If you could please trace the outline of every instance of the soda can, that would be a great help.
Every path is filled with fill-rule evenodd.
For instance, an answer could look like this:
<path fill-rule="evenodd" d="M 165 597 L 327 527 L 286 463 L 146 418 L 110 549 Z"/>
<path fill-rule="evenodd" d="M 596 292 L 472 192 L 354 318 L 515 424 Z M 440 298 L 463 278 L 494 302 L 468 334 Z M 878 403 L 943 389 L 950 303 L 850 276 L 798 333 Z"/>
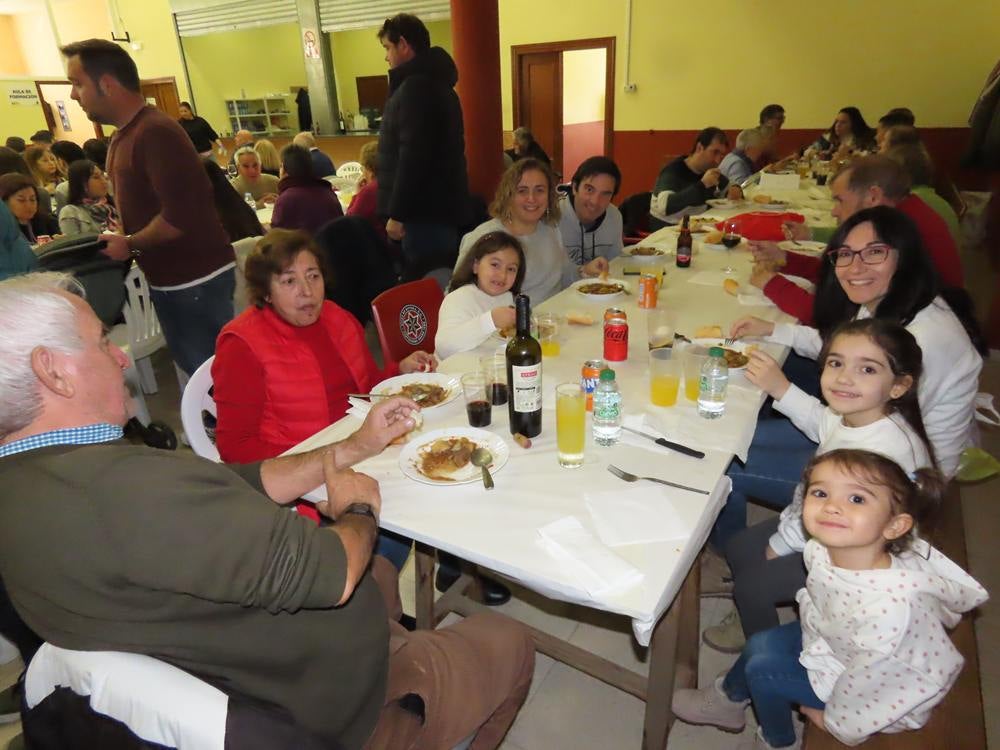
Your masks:
<path fill-rule="evenodd" d="M 646 273 L 642 273 L 639 282 L 639 296 L 638 303 L 640 308 L 651 309 L 656 307 L 658 296 L 658 282 L 656 274 Z"/>
<path fill-rule="evenodd" d="M 581 376 L 581 387 L 585 393 L 586 407 L 586 411 L 592 411 L 593 407 L 593 394 L 599 380 L 600 372 L 608 366 L 604 359 L 590 359 L 583 364 Z"/>
<path fill-rule="evenodd" d="M 604 358 L 610 362 L 618 362 L 627 360 L 628 348 L 628 321 L 623 317 L 613 317 L 604 322 Z"/>
<path fill-rule="evenodd" d="M 623 309 L 611 307 L 607 308 L 604 314 L 604 321 L 606 322 L 612 318 L 621 318 L 627 320 L 627 315 Z"/>

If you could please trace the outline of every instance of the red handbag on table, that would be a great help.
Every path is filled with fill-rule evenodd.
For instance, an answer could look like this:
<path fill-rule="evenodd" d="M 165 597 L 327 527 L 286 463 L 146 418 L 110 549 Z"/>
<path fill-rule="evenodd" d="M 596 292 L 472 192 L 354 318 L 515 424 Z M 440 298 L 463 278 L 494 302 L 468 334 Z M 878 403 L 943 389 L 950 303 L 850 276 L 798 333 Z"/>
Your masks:
<path fill-rule="evenodd" d="M 723 222 L 717 222 L 716 228 L 724 231 L 726 225 L 736 221 L 737 233 L 748 240 L 761 241 L 767 240 L 780 241 L 786 239 L 781 226 L 785 222 L 793 222 L 804 223 L 806 219 L 803 215 L 791 212 L 763 211 L 754 211 L 736 215 Z"/>

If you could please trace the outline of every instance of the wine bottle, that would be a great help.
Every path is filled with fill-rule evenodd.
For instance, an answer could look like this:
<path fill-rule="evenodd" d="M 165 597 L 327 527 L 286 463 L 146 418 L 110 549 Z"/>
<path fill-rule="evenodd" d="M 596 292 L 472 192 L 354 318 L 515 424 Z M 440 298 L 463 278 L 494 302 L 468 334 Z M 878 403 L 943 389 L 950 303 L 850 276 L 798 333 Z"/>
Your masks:
<path fill-rule="evenodd" d="M 689 226 L 689 217 L 686 213 L 683 218 L 681 229 L 677 240 L 676 257 L 676 266 L 682 268 L 690 267 L 693 242 L 691 232 Z"/>
<path fill-rule="evenodd" d="M 506 366 L 509 395 L 508 405 L 511 434 L 519 433 L 529 438 L 539 435 L 542 428 L 542 354 L 539 342 L 530 335 L 530 301 L 528 295 L 518 294 L 515 299 L 516 321 L 516 332 L 506 346 Z"/>

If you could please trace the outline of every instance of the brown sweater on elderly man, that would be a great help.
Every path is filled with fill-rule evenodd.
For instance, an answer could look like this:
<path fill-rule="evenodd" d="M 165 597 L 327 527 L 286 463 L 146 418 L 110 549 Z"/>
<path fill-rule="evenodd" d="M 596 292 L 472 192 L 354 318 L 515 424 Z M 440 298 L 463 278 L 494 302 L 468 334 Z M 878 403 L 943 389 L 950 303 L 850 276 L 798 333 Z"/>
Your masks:
<path fill-rule="evenodd" d="M 135 234 L 144 229 L 158 216 L 182 234 L 173 240 L 165 237 L 144 243 L 138 263 L 152 286 L 169 287 L 184 285 L 205 277 L 234 261 L 233 250 L 215 208 L 211 184 L 189 137 L 177 122 L 153 107 L 146 106 L 114 134 L 109 149 L 107 167 L 125 234 Z"/>

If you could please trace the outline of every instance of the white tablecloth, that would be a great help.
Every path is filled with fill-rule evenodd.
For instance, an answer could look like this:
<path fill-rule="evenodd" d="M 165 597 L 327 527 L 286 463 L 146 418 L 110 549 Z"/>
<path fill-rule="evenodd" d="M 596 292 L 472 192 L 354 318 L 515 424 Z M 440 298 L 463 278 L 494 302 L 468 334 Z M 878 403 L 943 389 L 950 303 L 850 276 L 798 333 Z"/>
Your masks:
<path fill-rule="evenodd" d="M 648 644 L 652 628 L 673 600 L 729 492 L 730 484 L 724 473 L 733 454 L 746 455 L 763 395 L 734 372 L 726 416 L 713 422 L 697 417 L 694 405 L 681 394 L 676 407 L 653 407 L 648 398 L 646 311 L 639 309 L 634 294 L 606 303 L 591 302 L 570 288 L 538 307 L 541 312 L 588 311 L 595 319 L 593 327 L 565 327 L 559 357 L 543 359 L 543 431 L 529 450 L 522 449 L 510 438 L 506 406 L 494 407 L 491 431 L 508 441 L 512 457 L 495 475 L 496 489 L 487 493 L 479 483 L 454 486 L 422 485 L 404 477 L 398 466 L 400 447 L 394 446 L 355 467 L 379 480 L 383 501 L 382 526 L 504 574 L 547 596 L 632 617 L 634 633 L 640 644 Z M 614 365 L 628 414 L 643 413 L 671 439 L 707 450 L 700 461 L 654 445 L 638 448 L 632 440 L 607 449 L 593 444 L 588 431 L 585 466 L 565 470 L 557 464 L 555 445 L 554 387 L 561 382 L 578 382 L 583 361 L 603 354 L 602 315 L 609 304 L 626 309 L 630 325 L 629 359 Z M 584 493 L 616 492 L 647 497 L 653 486 L 676 509 L 682 527 L 692 530 L 687 538 L 615 547 L 613 551 L 643 574 L 639 584 L 597 595 L 588 592 L 572 569 L 551 554 L 540 540 L 538 528 L 570 516 L 598 536 Z M 717 270 L 731 260 L 742 282 L 749 278 L 749 253 L 703 250 L 694 257 L 691 269 L 677 269 L 670 257 L 658 306 L 676 311 L 676 329 L 691 336 L 699 325 L 719 324 L 725 330 L 737 318 L 752 312 L 771 319 L 788 319 L 772 307 L 747 308 L 722 289 L 687 283 L 687 278 L 701 270 Z M 707 496 L 646 483 L 630 486 L 607 471 L 609 462 L 637 475 L 656 476 L 712 492 Z M 461 399 L 425 413 L 424 432 L 439 427 L 468 425 Z M 476 350 L 459 354 L 441 362 L 441 371 L 459 373 L 478 369 L 478 357 L 505 345 L 493 337 Z M 346 417 L 293 449 L 304 450 L 347 437 L 360 423 L 353 417 Z M 612 263 L 612 275 L 619 275 L 632 264 L 623 258 Z M 311 500 L 325 497 L 324 487 L 309 494 Z M 635 288 L 637 276 L 625 276 Z"/>

